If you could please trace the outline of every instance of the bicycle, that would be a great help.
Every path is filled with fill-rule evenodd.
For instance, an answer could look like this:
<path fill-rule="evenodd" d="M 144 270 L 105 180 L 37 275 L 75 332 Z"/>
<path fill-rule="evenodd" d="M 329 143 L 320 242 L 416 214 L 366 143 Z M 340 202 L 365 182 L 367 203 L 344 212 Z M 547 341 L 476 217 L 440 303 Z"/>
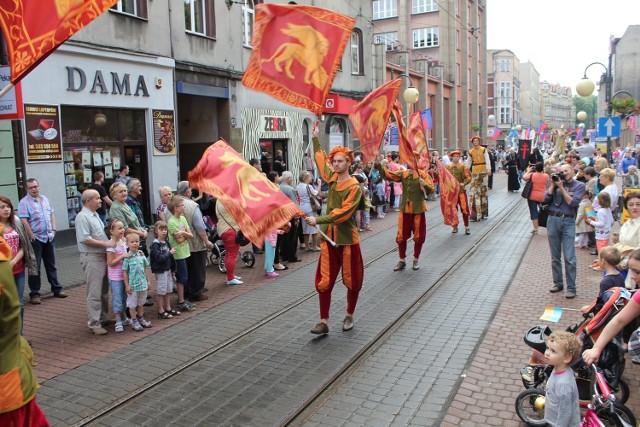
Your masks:
<path fill-rule="evenodd" d="M 591 367 L 592 373 L 593 393 L 591 402 L 587 404 L 587 410 L 581 422 L 580 427 L 636 427 L 636 418 L 629 408 L 619 402 L 617 397 L 610 388 L 601 369 L 594 364 Z M 516 399 L 515 405 L 516 413 L 521 420 L 530 426 L 541 427 L 549 425 L 544 421 L 545 390 L 532 388 L 521 392 Z"/>

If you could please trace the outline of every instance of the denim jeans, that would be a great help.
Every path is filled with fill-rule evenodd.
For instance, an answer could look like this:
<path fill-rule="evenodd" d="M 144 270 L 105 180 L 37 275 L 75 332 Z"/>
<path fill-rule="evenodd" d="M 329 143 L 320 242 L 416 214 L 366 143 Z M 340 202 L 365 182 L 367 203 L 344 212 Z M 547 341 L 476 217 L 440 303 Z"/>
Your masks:
<path fill-rule="evenodd" d="M 51 286 L 51 289 L 54 294 L 61 292 L 63 289 L 58 280 L 57 276 L 57 272 L 55 264 L 55 239 L 45 243 L 35 239 L 32 243 L 36 258 L 38 275 L 29 275 L 28 282 L 30 293 L 30 297 L 40 296 L 41 282 L 41 276 L 40 271 L 41 263 L 44 262 L 47 279 Z"/>
<path fill-rule="evenodd" d="M 554 284 L 563 288 L 562 261 L 562 256 L 564 256 L 564 264 L 567 286 L 567 291 L 576 291 L 576 267 L 577 263 L 574 244 L 575 236 L 575 218 L 561 218 L 553 216 L 549 216 L 547 222 L 547 232 L 552 261 L 552 271 Z"/>

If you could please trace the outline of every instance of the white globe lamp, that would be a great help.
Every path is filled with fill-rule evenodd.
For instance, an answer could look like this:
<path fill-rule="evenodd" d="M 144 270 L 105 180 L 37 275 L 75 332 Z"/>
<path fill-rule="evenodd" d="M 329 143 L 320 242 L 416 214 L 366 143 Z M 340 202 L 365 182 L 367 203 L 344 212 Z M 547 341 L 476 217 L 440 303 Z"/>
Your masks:
<path fill-rule="evenodd" d="M 595 88 L 595 83 L 591 80 L 585 77 L 584 76 L 576 85 L 576 90 L 579 95 L 583 97 L 589 96 L 594 92 Z"/>

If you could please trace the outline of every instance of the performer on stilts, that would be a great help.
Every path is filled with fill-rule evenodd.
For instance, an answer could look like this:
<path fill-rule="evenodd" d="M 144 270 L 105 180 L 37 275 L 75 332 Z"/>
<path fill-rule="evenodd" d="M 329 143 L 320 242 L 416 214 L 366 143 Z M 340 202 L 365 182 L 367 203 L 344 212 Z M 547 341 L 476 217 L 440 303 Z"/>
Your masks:
<path fill-rule="evenodd" d="M 398 220 L 398 229 L 396 240 L 398 247 L 400 259 L 393 271 L 403 270 L 406 266 L 406 256 L 407 242 L 413 233 L 414 247 L 412 269 L 418 271 L 420 254 L 426 235 L 426 214 L 427 209 L 425 195 L 435 193 L 435 186 L 432 179 L 428 173 L 422 170 L 415 170 L 410 165 L 408 170 L 392 171 L 376 162 L 376 166 L 384 178 L 391 181 L 402 183 L 403 190 L 402 199 L 399 207 L 400 213 Z M 419 159 L 419 153 L 413 152 L 414 156 Z"/>
<path fill-rule="evenodd" d="M 362 196 L 361 186 L 356 179 L 349 174 L 349 169 L 353 159 L 353 153 L 347 147 L 339 146 L 334 148 L 327 157 L 320 144 L 315 127 L 313 139 L 315 158 L 319 172 L 323 180 L 329 184 L 326 215 L 305 217 L 305 221 L 312 226 L 319 224 L 321 229 L 337 246 L 330 245 L 323 237 L 320 245 L 321 249 L 315 277 L 315 286 L 319 296 L 320 314 L 320 321 L 310 332 L 314 334 L 327 334 L 329 330 L 328 324 L 331 295 L 337 276 L 341 269 L 343 282 L 347 289 L 347 304 L 346 315 L 342 324 L 342 331 L 350 331 L 354 326 L 353 316 L 363 281 L 364 269 L 356 223 L 353 217 Z"/>
<path fill-rule="evenodd" d="M 489 216 L 488 211 L 488 192 L 487 188 L 486 177 L 491 175 L 490 157 L 486 148 L 481 145 L 481 137 L 475 136 L 470 139 L 473 146 L 469 150 L 466 165 L 469 169 L 471 173 L 471 181 L 469 195 L 469 202 L 472 221 L 479 221 Z"/>
<path fill-rule="evenodd" d="M 456 211 L 459 206 L 460 211 L 461 211 L 465 228 L 465 235 L 470 235 L 469 220 L 469 216 L 470 214 L 466 191 L 466 187 L 471 181 L 471 175 L 467 166 L 460 161 L 461 154 L 459 150 L 454 150 L 449 155 L 451 163 L 445 167 L 459 181 L 460 185 L 458 196 Z M 452 233 L 458 233 L 458 217 L 456 212 L 456 220 L 455 224 L 452 224 Z"/>

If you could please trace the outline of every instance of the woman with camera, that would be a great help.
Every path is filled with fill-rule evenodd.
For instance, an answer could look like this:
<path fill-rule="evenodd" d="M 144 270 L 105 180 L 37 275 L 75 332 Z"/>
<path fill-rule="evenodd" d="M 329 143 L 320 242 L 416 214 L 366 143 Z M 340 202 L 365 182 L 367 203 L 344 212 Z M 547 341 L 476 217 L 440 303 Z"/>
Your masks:
<path fill-rule="evenodd" d="M 532 181 L 532 190 L 527 200 L 530 213 L 530 218 L 534 229 L 530 232 L 535 236 L 538 232 L 538 216 L 539 214 L 538 205 L 544 201 L 547 185 L 549 181 L 549 175 L 543 172 L 544 166 L 542 162 L 539 162 L 534 165 L 530 165 L 527 173 L 523 176 L 524 181 Z"/>

